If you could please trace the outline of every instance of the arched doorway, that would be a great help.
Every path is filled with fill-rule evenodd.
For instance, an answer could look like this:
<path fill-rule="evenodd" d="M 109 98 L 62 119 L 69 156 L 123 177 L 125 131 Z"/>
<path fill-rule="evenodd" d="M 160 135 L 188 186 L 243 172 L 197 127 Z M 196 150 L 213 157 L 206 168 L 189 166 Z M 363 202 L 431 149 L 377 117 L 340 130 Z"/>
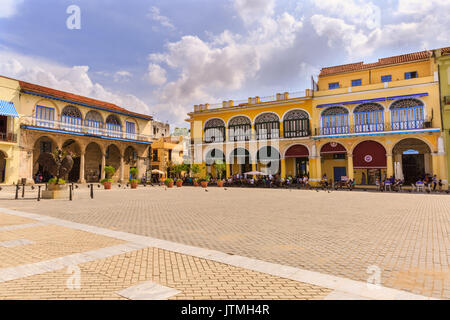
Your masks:
<path fill-rule="evenodd" d="M 268 175 L 273 175 L 280 174 L 281 169 L 280 162 L 280 155 L 279 151 L 275 148 L 271 146 L 264 146 L 258 150 L 257 155 L 257 160 L 260 171 Z"/>
<path fill-rule="evenodd" d="M 105 156 L 106 160 L 106 165 L 114 167 L 116 171 L 115 172 L 114 176 L 111 178 L 116 182 L 117 182 L 120 174 L 120 164 L 121 154 L 119 149 L 116 145 L 112 144 L 107 147 Z"/>
<path fill-rule="evenodd" d="M 85 155 L 85 178 L 86 182 L 96 182 L 100 181 L 102 167 L 101 169 L 102 157 L 102 151 L 99 145 L 95 142 L 91 142 L 86 148 Z"/>
<path fill-rule="evenodd" d="M 219 178 L 218 176 L 218 172 L 216 171 L 215 164 L 221 163 L 225 164 L 226 163 L 225 158 L 225 156 L 222 150 L 216 148 L 211 150 L 206 154 L 205 162 L 206 164 L 206 169 L 207 173 L 214 177 Z"/>
<path fill-rule="evenodd" d="M 423 179 L 424 175 L 432 173 L 432 168 L 431 151 L 428 145 L 421 140 L 414 138 L 408 138 L 397 142 L 393 149 L 393 154 L 394 162 L 399 164 L 399 166 L 402 170 L 401 174 L 405 180 L 405 184 L 415 183 L 419 179 Z"/>
<path fill-rule="evenodd" d="M 5 183 L 6 179 L 6 160 L 7 156 L 1 151 L 0 152 L 0 183 Z"/>
<path fill-rule="evenodd" d="M 75 140 L 71 139 L 69 139 L 63 143 L 62 150 L 72 154 L 73 160 L 74 161 L 73 166 L 71 170 L 65 178 L 69 182 L 78 182 L 80 178 L 80 159 L 81 149 L 79 145 Z"/>
<path fill-rule="evenodd" d="M 368 185 L 375 185 L 378 178 L 381 181 L 386 175 L 386 169 L 387 165 L 386 156 L 386 151 L 383 145 L 375 141 L 363 141 L 356 146 L 353 151 L 353 165 L 355 173 L 354 177 L 357 184 Z"/>
<path fill-rule="evenodd" d="M 47 182 L 52 176 L 48 171 L 44 170 L 42 166 L 38 164 L 37 161 L 41 153 L 49 152 L 54 153 L 57 147 L 57 143 L 52 139 L 46 136 L 42 136 L 36 140 L 33 150 L 33 179 L 38 182 Z M 35 178 L 42 176 L 42 180 L 38 179 Z"/>
<path fill-rule="evenodd" d="M 341 181 L 343 176 L 344 177 L 348 176 L 347 152 L 345 148 L 342 144 L 335 142 L 329 142 L 322 146 L 321 151 L 320 149 L 321 161 L 322 175 L 326 175 L 328 182 L 333 181 Z"/>
<path fill-rule="evenodd" d="M 307 148 L 303 145 L 292 145 L 286 150 L 285 154 L 286 172 L 287 176 L 302 177 L 306 175 L 309 176 L 309 152 Z"/>
<path fill-rule="evenodd" d="M 243 174 L 243 173 L 251 171 L 252 168 L 250 154 L 248 150 L 244 148 L 236 148 L 231 152 L 229 166 L 230 164 L 230 171 L 232 175 L 239 174 Z"/>

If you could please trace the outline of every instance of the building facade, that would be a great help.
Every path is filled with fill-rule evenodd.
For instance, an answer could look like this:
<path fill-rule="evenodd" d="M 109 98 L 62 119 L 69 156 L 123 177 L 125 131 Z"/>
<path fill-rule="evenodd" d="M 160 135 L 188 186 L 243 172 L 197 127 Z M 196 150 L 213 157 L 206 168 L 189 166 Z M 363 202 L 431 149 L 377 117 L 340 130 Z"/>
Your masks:
<path fill-rule="evenodd" d="M 381 59 L 375 63 L 366 64 L 362 62 L 322 69 L 314 90 L 306 90 L 303 96 L 292 97 L 285 93 L 261 100 L 257 97 L 234 106 L 233 101 L 223 102 L 222 106 L 198 105 L 189 116 L 193 161 L 208 166 L 215 161 L 222 160 L 227 163 L 227 176 L 243 172 L 269 170 L 271 174 L 279 174 L 283 177 L 308 175 L 311 181 L 319 182 L 325 174 L 329 181 L 339 181 L 345 178 L 355 179 L 357 184 L 374 185 L 378 179 L 394 176 L 404 179 L 406 184 L 413 183 L 426 174 L 435 175 L 447 185 L 447 174 L 439 97 L 439 81 L 437 64 L 432 50 Z"/>
<path fill-rule="evenodd" d="M 450 47 L 435 50 L 439 71 L 440 89 L 440 100 L 442 116 L 442 121 L 444 141 L 444 148 L 445 152 L 447 175 L 450 171 L 450 157 L 449 153 L 450 147 Z"/>
<path fill-rule="evenodd" d="M 20 163 L 19 158 L 20 149 L 18 141 L 19 133 L 19 117 L 16 108 L 19 104 L 19 82 L 13 79 L 0 77 L 0 184 L 11 184 L 18 181 L 19 177 L 18 168 Z"/>
<path fill-rule="evenodd" d="M 5 183 L 9 184 L 24 181 L 31 183 L 35 181 L 37 176 L 42 175 L 44 183 L 51 176 L 36 162 L 41 152 L 53 152 L 58 148 L 72 153 L 74 158 L 73 168 L 66 178 L 70 182 L 96 182 L 106 177 L 103 168 L 107 165 L 113 166 L 116 170 L 113 181 L 126 181 L 130 178 L 129 171 L 132 167 L 138 168 L 140 176 L 146 173 L 147 169 L 150 147 L 153 141 L 151 124 L 152 116 L 135 113 L 113 104 L 41 86 L 25 82 L 0 78 L 2 82 L 2 100 L 12 102 L 19 117 L 13 119 L 16 141 L 8 142 L 9 150 L 1 145 L 1 151 L 7 157 L 6 164 L 6 176 Z M 9 97 L 5 92 L 7 86 L 11 87 Z"/>

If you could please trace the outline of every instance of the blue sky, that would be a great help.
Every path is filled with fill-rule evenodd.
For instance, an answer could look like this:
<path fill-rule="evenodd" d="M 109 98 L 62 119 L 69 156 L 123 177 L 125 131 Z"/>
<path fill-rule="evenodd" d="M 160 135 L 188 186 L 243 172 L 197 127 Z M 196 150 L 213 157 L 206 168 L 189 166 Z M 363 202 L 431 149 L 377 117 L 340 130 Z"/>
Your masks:
<path fill-rule="evenodd" d="M 0 0 L 0 74 L 112 102 L 135 111 L 154 115 L 156 119 L 169 122 L 175 126 L 187 126 L 184 120 L 195 104 L 220 102 L 226 99 L 245 99 L 251 96 L 269 96 L 278 92 L 303 90 L 310 87 L 310 75 L 317 76 L 321 67 L 360 61 L 370 62 L 382 57 L 450 45 L 450 0 L 384 0 L 380 1 L 346 0 L 295 1 L 291 0 L 169 0 L 162 1 L 142 0 L 117 1 L 108 0 Z M 75 4 L 81 9 L 81 30 L 68 30 L 66 8 Z"/>

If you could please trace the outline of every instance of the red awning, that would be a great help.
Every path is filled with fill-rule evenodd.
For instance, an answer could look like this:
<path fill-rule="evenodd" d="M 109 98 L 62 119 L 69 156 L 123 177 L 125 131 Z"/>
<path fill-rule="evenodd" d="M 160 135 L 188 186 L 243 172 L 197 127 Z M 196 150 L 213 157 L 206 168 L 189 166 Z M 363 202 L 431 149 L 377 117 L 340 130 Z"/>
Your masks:
<path fill-rule="evenodd" d="M 334 142 L 329 142 L 331 143 L 326 143 L 321 149 L 320 153 L 328 154 L 341 153 L 345 153 L 347 152 L 345 148 L 345 147 L 338 143 Z"/>
<path fill-rule="evenodd" d="M 309 156 L 309 152 L 307 148 L 305 146 L 301 145 L 293 145 L 295 146 L 291 146 L 286 152 L 285 156 L 286 158 L 293 157 L 307 157 Z"/>
<path fill-rule="evenodd" d="M 354 168 L 386 168 L 387 161 L 386 160 L 386 151 L 384 147 L 380 143 L 373 141 L 364 141 L 356 146 L 353 152 L 353 164 Z"/>

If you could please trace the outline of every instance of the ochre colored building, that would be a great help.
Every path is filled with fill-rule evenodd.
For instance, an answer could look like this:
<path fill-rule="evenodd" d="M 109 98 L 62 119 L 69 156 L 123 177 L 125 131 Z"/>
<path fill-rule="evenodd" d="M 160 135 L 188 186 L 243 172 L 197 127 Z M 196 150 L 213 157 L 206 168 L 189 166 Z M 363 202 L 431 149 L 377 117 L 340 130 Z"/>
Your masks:
<path fill-rule="evenodd" d="M 152 140 L 151 116 L 132 112 L 113 104 L 25 82 L 0 77 L 0 100 L 4 101 L 0 112 L 0 120 L 6 117 L 7 126 L 2 126 L 0 149 L 0 166 L 3 162 L 2 182 L 6 184 L 19 183 L 25 180 L 29 183 L 35 181 L 37 174 L 42 174 L 45 181 L 51 176 L 36 162 L 41 152 L 53 152 L 57 148 L 72 152 L 74 156 L 74 166 L 66 178 L 69 182 L 97 182 L 105 177 L 104 166 L 109 165 L 116 169 L 113 181 L 126 181 L 130 178 L 129 171 L 131 167 L 139 168 L 139 177 L 146 173 Z M 5 112 L 13 109 L 17 115 L 4 116 Z M 7 103 L 12 109 L 3 107 Z"/>
<path fill-rule="evenodd" d="M 362 62 L 323 68 L 313 89 L 294 96 L 286 93 L 262 99 L 256 97 L 244 102 L 224 101 L 220 106 L 194 105 L 194 112 L 188 113 L 191 127 L 191 155 L 195 163 L 203 163 L 206 167 L 206 173 L 215 174 L 212 163 L 219 160 L 227 163 L 227 176 L 253 171 L 260 171 L 279 174 L 283 177 L 308 175 L 311 181 L 318 182 L 326 174 L 328 181 L 339 181 L 346 178 L 355 179 L 357 184 L 374 185 L 377 180 L 394 176 L 405 179 L 406 184 L 414 183 L 426 174 L 436 175 L 447 186 L 447 173 L 439 94 L 439 76 L 434 51 L 424 51 L 381 59 L 377 62 L 366 64 Z"/>

